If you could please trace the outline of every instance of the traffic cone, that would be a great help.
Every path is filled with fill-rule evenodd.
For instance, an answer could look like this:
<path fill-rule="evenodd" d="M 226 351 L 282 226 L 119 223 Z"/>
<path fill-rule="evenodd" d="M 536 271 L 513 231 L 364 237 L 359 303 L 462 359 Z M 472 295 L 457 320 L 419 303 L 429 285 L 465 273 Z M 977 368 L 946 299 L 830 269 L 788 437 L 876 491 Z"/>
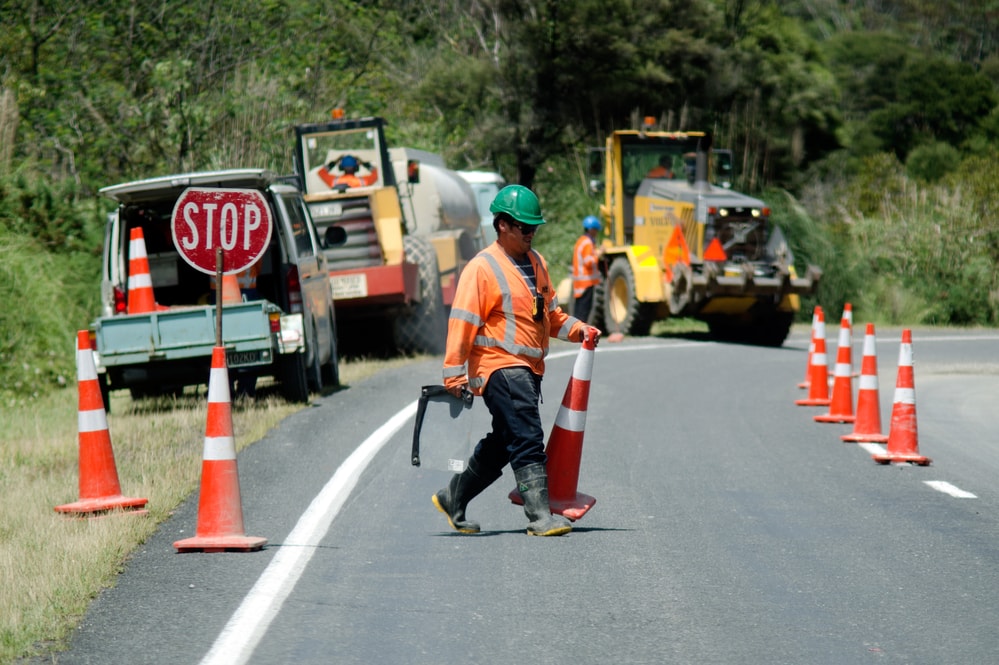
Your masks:
<path fill-rule="evenodd" d="M 223 275 L 222 282 L 222 304 L 233 304 L 242 302 L 242 296 L 239 281 L 235 274 Z"/>
<path fill-rule="evenodd" d="M 875 329 L 873 323 L 867 323 L 864 340 L 854 428 L 853 432 L 839 437 L 846 442 L 868 442 L 885 443 L 889 437 L 881 432 L 881 423 Z"/>
<path fill-rule="evenodd" d="M 231 404 L 225 347 L 215 346 L 213 351 L 208 393 L 207 423 L 204 448 L 197 528 L 195 537 L 174 542 L 174 547 L 180 552 L 202 551 L 207 552 L 240 551 L 253 551 L 261 549 L 267 542 L 265 538 L 245 536 L 232 423 Z"/>
<path fill-rule="evenodd" d="M 823 310 L 818 305 L 815 310 L 817 319 L 814 330 L 814 349 L 810 363 L 809 384 L 809 396 L 804 399 L 796 400 L 795 404 L 802 406 L 828 406 L 831 401 L 829 396 L 828 373 L 826 355 L 825 322 Z"/>
<path fill-rule="evenodd" d="M 814 421 L 826 423 L 853 423 L 855 419 L 853 408 L 852 385 L 852 331 L 850 321 L 845 311 L 841 320 L 838 340 L 837 359 L 835 368 L 832 394 L 829 413 L 814 416 Z"/>
<path fill-rule="evenodd" d="M 122 496 L 107 423 L 105 408 L 97 375 L 88 331 L 82 330 L 77 333 L 78 414 L 79 470 L 79 502 L 55 506 L 55 512 L 76 514 L 101 513 L 121 508 L 132 514 L 146 515 L 149 511 L 136 509 L 146 506 L 147 498 L 131 498 Z"/>
<path fill-rule="evenodd" d="M 560 514 L 573 521 L 582 517 L 596 502 L 595 498 L 577 491 L 578 480 L 593 360 L 596 342 L 587 334 L 578 354 L 546 448 L 549 502 L 552 513 Z M 523 505 L 523 499 L 515 488 L 508 496 L 514 504 Z"/>
<path fill-rule="evenodd" d="M 878 453 L 871 456 L 879 464 L 896 463 L 911 463 L 919 465 L 929 465 L 932 460 L 919 454 L 913 366 L 912 362 L 911 329 L 903 329 L 899 355 L 898 370 L 889 434 L 885 453 Z"/>
<path fill-rule="evenodd" d="M 146 313 L 156 311 L 158 307 L 154 298 L 151 276 L 142 227 L 133 227 L 130 233 L 128 278 L 127 283 L 127 314 L 133 314 Z"/>
<path fill-rule="evenodd" d="M 798 384 L 798 388 L 807 389 L 810 387 L 810 378 L 812 357 L 814 352 L 815 331 L 818 319 L 818 312 L 821 308 L 817 306 L 813 311 L 812 324 L 810 333 L 809 348 L 806 362 L 806 366 L 804 380 Z"/>

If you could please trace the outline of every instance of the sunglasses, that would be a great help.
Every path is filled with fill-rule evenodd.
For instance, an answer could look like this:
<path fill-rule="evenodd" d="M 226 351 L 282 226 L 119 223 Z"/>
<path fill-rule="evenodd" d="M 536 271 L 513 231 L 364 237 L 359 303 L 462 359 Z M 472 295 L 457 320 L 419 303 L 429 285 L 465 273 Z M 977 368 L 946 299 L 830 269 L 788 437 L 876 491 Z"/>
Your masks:
<path fill-rule="evenodd" d="M 539 226 L 535 225 L 531 225 L 516 221 L 513 220 L 509 220 L 508 223 L 510 226 L 519 229 L 522 235 L 532 235 L 537 232 Z"/>

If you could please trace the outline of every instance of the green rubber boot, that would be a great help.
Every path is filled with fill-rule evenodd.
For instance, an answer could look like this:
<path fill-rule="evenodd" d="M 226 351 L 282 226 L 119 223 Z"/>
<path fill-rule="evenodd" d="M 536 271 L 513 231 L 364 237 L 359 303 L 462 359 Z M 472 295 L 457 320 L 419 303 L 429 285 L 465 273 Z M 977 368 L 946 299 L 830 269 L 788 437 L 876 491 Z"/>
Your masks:
<path fill-rule="evenodd" d="M 544 536 L 559 536 L 570 532 L 572 528 L 570 521 L 562 515 L 553 515 L 550 511 L 546 466 L 542 463 L 537 463 L 515 470 L 518 490 L 524 502 L 524 510 L 530 522 L 527 528 L 527 535 Z"/>
<path fill-rule="evenodd" d="M 438 510 L 445 514 L 451 527 L 460 533 L 479 533 L 480 525 L 476 522 L 468 521 L 465 516 L 465 511 L 469 502 L 501 476 L 501 471 L 494 474 L 484 474 L 477 467 L 473 459 L 469 459 L 468 467 L 461 473 L 453 476 L 448 486 L 440 490 L 432 496 L 432 501 Z"/>

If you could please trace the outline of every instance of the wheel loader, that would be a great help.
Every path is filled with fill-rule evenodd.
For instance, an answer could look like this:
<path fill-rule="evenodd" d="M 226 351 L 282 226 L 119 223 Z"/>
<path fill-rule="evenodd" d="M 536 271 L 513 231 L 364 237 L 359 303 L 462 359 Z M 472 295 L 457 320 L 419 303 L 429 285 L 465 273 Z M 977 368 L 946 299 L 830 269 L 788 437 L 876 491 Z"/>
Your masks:
<path fill-rule="evenodd" d="M 604 148 L 590 151 L 591 189 L 604 195 L 600 209 L 604 230 L 603 282 L 597 288 L 591 322 L 610 333 L 647 336 L 654 322 L 670 317 L 690 317 L 705 321 L 714 339 L 780 347 L 786 338 L 800 305 L 799 296 L 815 292 L 822 270 L 810 264 L 799 278 L 791 251 L 780 229 L 770 222 L 770 210 L 764 201 L 730 189 L 731 151 L 713 149 L 711 135 L 705 132 L 668 132 L 645 130 L 616 130 L 608 137 Z"/>

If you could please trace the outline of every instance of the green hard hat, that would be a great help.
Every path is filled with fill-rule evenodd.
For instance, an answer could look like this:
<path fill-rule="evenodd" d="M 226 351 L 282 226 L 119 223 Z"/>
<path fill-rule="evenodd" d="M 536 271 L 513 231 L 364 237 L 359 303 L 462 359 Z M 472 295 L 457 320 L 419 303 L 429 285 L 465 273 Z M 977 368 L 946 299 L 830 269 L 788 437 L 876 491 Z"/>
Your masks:
<path fill-rule="evenodd" d="M 546 223 L 541 214 L 540 206 L 537 196 L 529 189 L 520 185 L 508 185 L 498 192 L 489 209 L 492 214 L 506 213 L 519 222 L 531 225 L 538 225 Z"/>

